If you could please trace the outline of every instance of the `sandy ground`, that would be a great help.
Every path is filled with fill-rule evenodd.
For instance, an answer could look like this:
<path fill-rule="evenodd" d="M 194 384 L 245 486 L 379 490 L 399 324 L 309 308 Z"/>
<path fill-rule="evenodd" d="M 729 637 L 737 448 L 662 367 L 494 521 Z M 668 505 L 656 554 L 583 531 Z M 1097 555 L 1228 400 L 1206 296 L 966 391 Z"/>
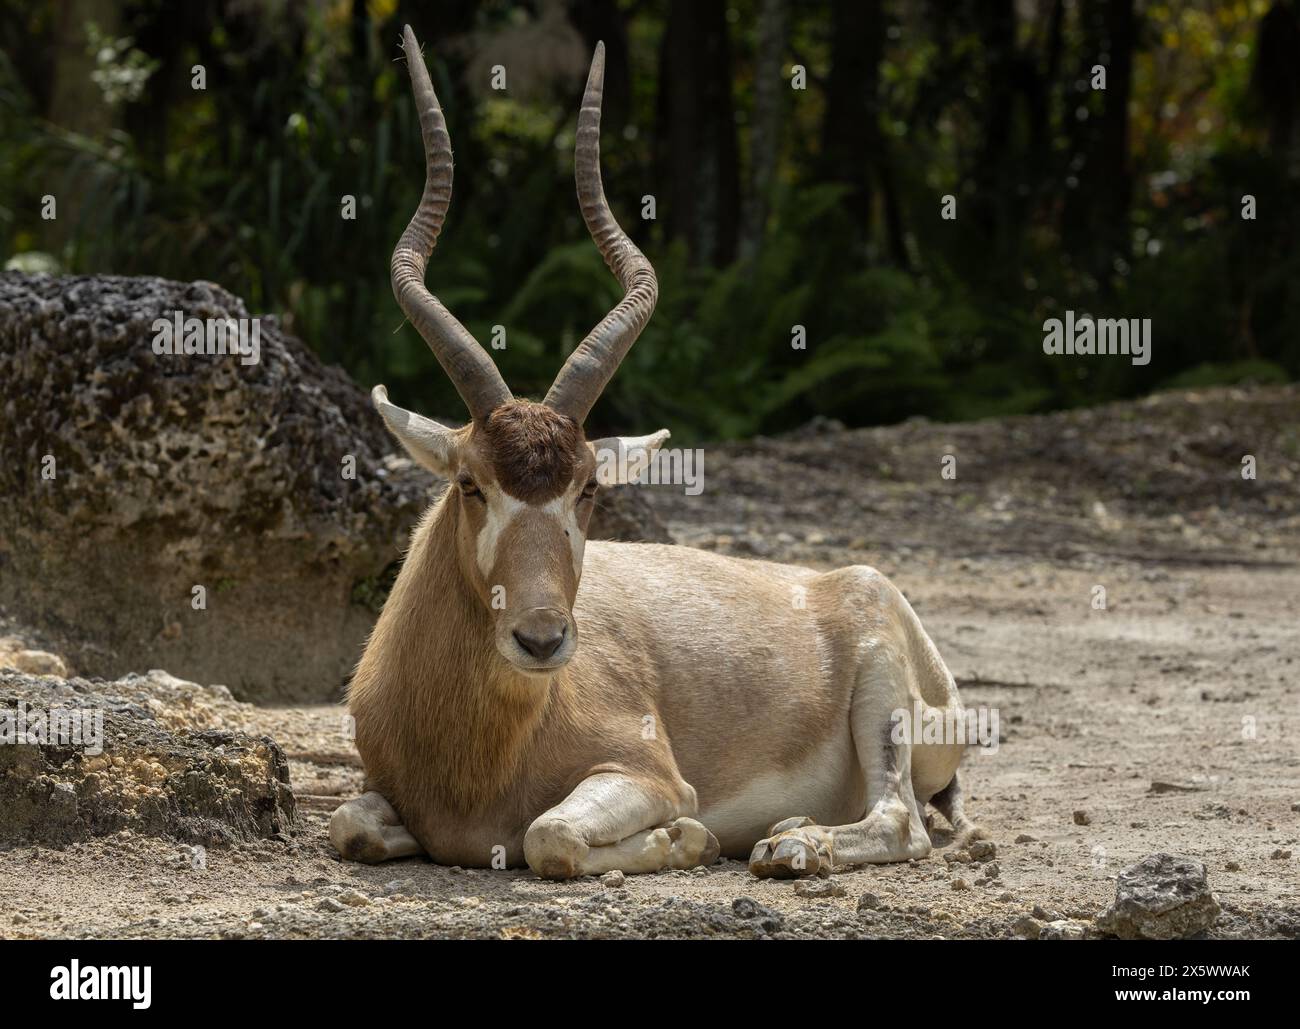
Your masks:
<path fill-rule="evenodd" d="M 966 704 L 997 708 L 1002 738 L 995 753 L 970 752 L 963 767 L 968 810 L 997 846 L 992 863 L 954 863 L 948 834 L 938 827 L 934 854 L 919 862 L 836 871 L 826 896 L 806 896 L 795 883 L 756 880 L 735 860 L 699 870 L 630 877 L 620 887 L 594 879 L 546 883 L 526 872 L 446 869 L 416 858 L 374 867 L 340 863 L 324 837 L 329 811 L 359 787 L 361 772 L 338 706 L 245 708 L 248 727 L 274 735 L 289 753 L 301 818 L 291 838 L 195 854 L 186 846 L 121 834 L 55 851 L 24 846 L 0 853 L 0 937 L 597 937 L 648 936 L 1011 937 L 1025 933 L 1024 915 L 1087 922 L 1113 898 L 1117 872 L 1151 852 L 1170 851 L 1202 859 L 1223 911 L 1211 937 L 1300 937 L 1300 571 L 1294 478 L 1268 496 L 1237 502 L 1187 475 L 1187 497 L 1124 498 L 1047 453 L 1039 470 L 1015 461 L 1015 438 L 1070 424 L 1039 420 L 958 428 L 918 425 L 710 450 L 712 506 L 667 495 L 656 497 L 683 543 L 831 567 L 852 561 L 875 564 L 907 593 L 959 682 Z M 946 447 L 970 455 L 973 439 L 1000 450 L 999 464 L 956 484 L 939 480 L 938 462 Z M 852 477 L 820 453 L 867 457 Z M 885 480 L 871 468 L 891 461 L 914 471 Z M 1222 482 L 1235 486 L 1229 445 Z M 1093 608 L 1098 584 L 1106 589 L 1106 609 Z"/>

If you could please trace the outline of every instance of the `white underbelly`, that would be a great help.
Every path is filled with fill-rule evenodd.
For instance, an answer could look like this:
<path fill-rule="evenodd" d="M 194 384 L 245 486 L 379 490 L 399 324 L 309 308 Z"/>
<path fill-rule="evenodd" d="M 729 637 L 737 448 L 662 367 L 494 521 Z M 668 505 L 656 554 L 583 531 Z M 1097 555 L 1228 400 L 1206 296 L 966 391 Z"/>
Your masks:
<path fill-rule="evenodd" d="M 835 826 L 859 821 L 865 813 L 866 794 L 864 778 L 859 766 L 848 726 L 798 765 L 785 769 L 774 768 L 750 779 L 738 792 L 722 798 L 701 797 L 698 819 L 718 837 L 723 855 L 746 858 L 756 841 L 766 836 L 771 825 L 788 817 L 808 816 L 818 825 Z"/>

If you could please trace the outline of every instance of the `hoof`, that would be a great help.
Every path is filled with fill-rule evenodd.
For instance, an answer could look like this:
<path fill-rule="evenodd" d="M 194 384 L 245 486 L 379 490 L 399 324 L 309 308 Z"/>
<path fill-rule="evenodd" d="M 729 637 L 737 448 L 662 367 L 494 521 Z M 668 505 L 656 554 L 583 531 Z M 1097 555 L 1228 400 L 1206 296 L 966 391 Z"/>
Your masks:
<path fill-rule="evenodd" d="M 668 828 L 669 832 L 675 834 L 668 866 L 674 869 L 686 869 L 704 865 L 712 865 L 717 859 L 720 853 L 720 846 L 714 834 L 701 823 L 688 817 L 682 817 L 676 819 Z"/>
<path fill-rule="evenodd" d="M 542 817 L 532 823 L 525 835 L 524 844 L 525 860 L 534 873 L 544 879 L 569 879 L 580 875 L 582 863 L 588 852 L 588 847 L 581 835 L 571 824 L 562 819 Z M 664 839 L 653 841 L 663 848 L 665 855 L 670 844 L 665 833 Z"/>
<path fill-rule="evenodd" d="M 832 866 L 831 838 L 823 828 L 811 825 L 784 830 L 757 843 L 750 857 L 749 866 L 751 873 L 760 878 L 795 878 L 813 876 L 830 876 Z"/>

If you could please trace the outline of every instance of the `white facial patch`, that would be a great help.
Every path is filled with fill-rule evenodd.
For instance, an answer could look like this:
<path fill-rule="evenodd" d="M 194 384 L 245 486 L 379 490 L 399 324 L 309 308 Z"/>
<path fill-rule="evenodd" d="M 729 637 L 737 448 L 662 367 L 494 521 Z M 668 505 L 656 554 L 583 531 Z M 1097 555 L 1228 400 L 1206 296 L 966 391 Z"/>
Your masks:
<path fill-rule="evenodd" d="M 481 574 L 488 576 L 495 562 L 497 547 L 502 534 L 513 519 L 530 505 L 495 487 L 489 487 L 486 521 L 476 541 L 476 558 Z M 585 547 L 585 539 L 578 524 L 574 497 L 566 493 L 544 504 L 531 508 L 552 517 L 560 529 L 566 533 L 572 554 L 575 576 L 580 575 Z"/>
<path fill-rule="evenodd" d="M 569 542 L 573 561 L 575 577 L 580 575 L 585 545 L 585 540 L 577 522 L 575 499 L 575 495 L 567 492 L 536 509 L 553 518 L 565 533 Z"/>
<path fill-rule="evenodd" d="M 525 503 L 494 487 L 488 487 L 483 490 L 488 498 L 486 520 L 478 536 L 476 547 L 476 560 L 481 573 L 484 577 L 488 576 L 495 562 L 496 551 L 501 534 L 517 514 L 528 506 Z"/>
<path fill-rule="evenodd" d="M 569 541 L 572 555 L 575 577 L 580 577 L 585 547 L 585 538 L 578 524 L 574 497 L 565 494 L 549 503 L 543 508 L 555 516 L 560 523 Z"/>

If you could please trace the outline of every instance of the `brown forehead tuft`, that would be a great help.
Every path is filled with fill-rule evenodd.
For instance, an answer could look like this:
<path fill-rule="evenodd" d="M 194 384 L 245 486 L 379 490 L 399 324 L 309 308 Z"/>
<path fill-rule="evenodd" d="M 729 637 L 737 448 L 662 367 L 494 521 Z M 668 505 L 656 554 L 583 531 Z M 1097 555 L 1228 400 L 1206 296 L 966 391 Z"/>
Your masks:
<path fill-rule="evenodd" d="M 482 427 L 491 449 L 493 468 L 499 485 L 517 499 L 535 503 L 548 500 L 563 493 L 573 478 L 578 464 L 583 439 L 581 429 L 573 419 L 544 405 L 525 400 L 513 400 L 494 409 Z"/>

